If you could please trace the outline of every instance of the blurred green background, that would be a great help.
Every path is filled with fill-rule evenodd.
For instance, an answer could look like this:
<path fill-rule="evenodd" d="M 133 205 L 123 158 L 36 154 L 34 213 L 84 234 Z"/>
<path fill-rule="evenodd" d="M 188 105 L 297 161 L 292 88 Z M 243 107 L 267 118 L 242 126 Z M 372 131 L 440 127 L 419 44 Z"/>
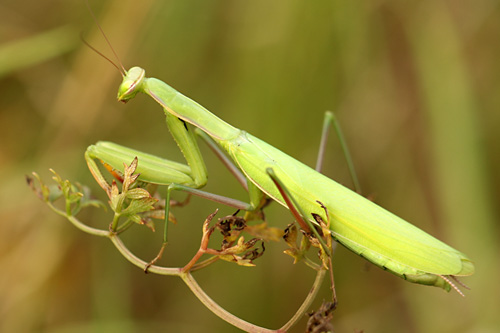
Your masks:
<path fill-rule="evenodd" d="M 91 6 L 126 67 L 141 65 L 149 75 L 162 79 L 230 123 L 265 140 L 307 164 L 314 166 L 324 111 L 333 109 L 339 116 L 365 193 L 379 204 L 467 254 L 476 263 L 476 274 L 462 280 L 472 288 L 465 298 L 434 288 L 410 284 L 373 266 L 341 247 L 333 258 L 339 304 L 333 318 L 337 332 L 492 332 L 500 328 L 500 310 L 498 205 L 500 192 L 499 112 L 500 100 L 500 7 L 498 1 L 301 1 L 297 0 L 255 1 L 91 1 Z M 82 158 L 86 147 L 99 140 L 109 140 L 177 160 L 183 160 L 165 126 L 162 110 L 144 95 L 124 106 L 114 100 L 121 77 L 112 66 L 82 44 L 78 36 L 81 30 L 94 47 L 111 55 L 82 1 L 25 1 L 3 0 L 0 4 L 0 173 L 3 183 L 0 187 L 0 332 L 143 332 L 161 330 L 172 332 L 233 332 L 238 331 L 204 309 L 179 278 L 146 275 L 123 259 L 109 241 L 84 234 L 50 211 L 25 185 L 24 175 L 36 170 L 49 182 L 51 167 L 70 180 L 90 184 L 103 199 Z M 315 274 L 303 264 L 293 265 L 281 244 L 271 244 L 254 269 L 220 262 L 194 275 L 214 299 L 234 314 L 264 327 L 278 328 L 289 319 L 306 296 Z M 180 223 L 171 229 L 170 245 L 162 263 L 169 266 L 182 265 L 197 251 L 202 220 L 219 205 L 195 198 L 188 207 L 174 211 Z M 245 200 L 244 192 L 203 144 L 210 178 L 207 190 Z M 124 238 L 128 245 L 145 260 L 154 257 L 161 242 L 161 233 L 137 227 Z M 344 184 L 352 186 L 337 140 L 330 139 L 324 173 Z M 94 226 L 107 227 L 111 214 L 92 208 L 80 217 Z M 288 212 L 274 204 L 267 212 L 270 224 L 282 227 L 292 220 Z M 331 296 L 326 282 L 314 306 Z M 306 322 L 305 317 L 293 331 L 302 332 Z M 220 207 L 223 215 L 232 213 L 232 209 Z"/>

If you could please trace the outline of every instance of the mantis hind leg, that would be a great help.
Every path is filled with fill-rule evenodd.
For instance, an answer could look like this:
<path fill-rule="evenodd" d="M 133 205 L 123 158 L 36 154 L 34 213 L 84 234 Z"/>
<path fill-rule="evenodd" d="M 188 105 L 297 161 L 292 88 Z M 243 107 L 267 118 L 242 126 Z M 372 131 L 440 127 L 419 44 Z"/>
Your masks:
<path fill-rule="evenodd" d="M 325 221 L 318 215 L 313 213 L 312 218 L 317 222 L 313 224 L 300 205 L 294 198 L 283 182 L 279 179 L 270 167 L 266 171 L 278 189 L 289 209 L 297 222 L 306 233 L 314 235 L 319 244 L 324 270 L 327 266 L 330 272 L 330 276 L 332 293 L 332 310 L 335 308 L 337 301 L 335 289 L 332 265 L 332 257 L 334 249 L 336 243 L 332 239 L 329 227 L 330 221 L 328 210 L 320 201 L 316 201 L 324 210 L 327 221 Z M 318 270 L 318 277 L 320 273 Z"/>
<path fill-rule="evenodd" d="M 333 125 L 342 148 L 348 167 L 354 187 L 354 188 L 357 193 L 361 193 L 361 187 L 357 176 L 354 167 L 350 153 L 343 134 L 338 121 L 334 113 L 330 111 L 325 112 L 325 113 L 319 150 L 315 170 L 321 173 L 328 138 L 329 134 L 330 128 Z"/>

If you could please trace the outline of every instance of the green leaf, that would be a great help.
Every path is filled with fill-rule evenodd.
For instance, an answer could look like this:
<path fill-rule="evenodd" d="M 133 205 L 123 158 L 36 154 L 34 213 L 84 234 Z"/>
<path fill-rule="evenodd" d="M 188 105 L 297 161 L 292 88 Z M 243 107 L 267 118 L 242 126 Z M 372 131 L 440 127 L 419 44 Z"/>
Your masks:
<path fill-rule="evenodd" d="M 123 215 L 127 216 L 131 216 L 140 213 L 152 210 L 154 209 L 154 205 L 158 200 L 152 197 L 147 197 L 149 198 L 145 198 L 138 200 L 132 200 L 126 209 L 125 209 L 120 213 Z"/>

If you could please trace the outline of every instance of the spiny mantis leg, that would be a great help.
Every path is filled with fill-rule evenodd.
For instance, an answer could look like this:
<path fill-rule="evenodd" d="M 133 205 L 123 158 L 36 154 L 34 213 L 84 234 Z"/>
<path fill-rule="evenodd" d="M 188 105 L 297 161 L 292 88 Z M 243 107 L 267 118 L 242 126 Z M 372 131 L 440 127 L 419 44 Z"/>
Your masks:
<path fill-rule="evenodd" d="M 170 207 L 170 202 L 171 192 L 175 190 L 179 190 L 216 202 L 241 210 L 250 211 L 257 209 L 256 205 L 231 198 L 211 193 L 180 184 L 173 183 L 168 185 L 167 190 L 165 206 L 165 222 L 167 226 L 164 230 L 164 240 L 159 254 L 152 260 L 148 266 L 150 266 L 160 258 L 167 243 L 168 224 L 167 219 L 169 215 Z M 88 166 L 92 174 L 98 183 L 106 192 L 110 197 L 111 193 L 111 186 L 103 176 L 94 158 L 97 158 L 90 153 L 89 149 L 85 155 Z M 116 171 L 110 173 L 116 177 L 120 178 L 120 175 L 115 175 Z M 139 159 L 138 164 L 142 163 Z M 109 165 L 106 169 L 110 170 Z M 128 156 L 128 157 L 132 158 L 134 157 Z"/>
<path fill-rule="evenodd" d="M 325 112 L 325 113 L 320 144 L 316 166 L 315 170 L 321 173 L 326 147 L 327 141 L 329 134 L 330 127 L 333 125 L 336 132 L 342 148 L 348 167 L 355 191 L 358 193 L 361 193 L 361 187 L 357 176 L 354 167 L 352 160 L 351 155 L 347 146 L 346 141 L 341 130 L 339 123 L 334 113 L 330 111 Z"/>
<path fill-rule="evenodd" d="M 168 185 L 167 193 L 168 197 L 165 204 L 165 218 L 164 243 L 159 254 L 152 263 L 159 258 L 167 242 L 166 236 L 168 232 L 168 219 L 170 208 L 170 194 L 172 190 L 181 190 L 240 209 L 253 211 L 259 207 L 261 194 L 255 195 L 253 187 L 248 190 L 250 194 L 250 204 L 195 189 L 204 186 L 207 178 L 206 170 L 192 127 L 174 116 L 167 114 L 167 124 L 171 133 L 186 159 L 188 165 L 164 159 L 132 149 L 108 142 L 101 142 L 88 148 L 85 155 L 90 171 L 99 184 L 106 192 L 110 196 L 111 187 L 101 173 L 96 163 L 95 158 L 100 160 L 119 170 L 123 167 L 123 161 L 131 161 L 135 156 L 139 158 L 138 171 L 143 182 L 161 185 Z"/>

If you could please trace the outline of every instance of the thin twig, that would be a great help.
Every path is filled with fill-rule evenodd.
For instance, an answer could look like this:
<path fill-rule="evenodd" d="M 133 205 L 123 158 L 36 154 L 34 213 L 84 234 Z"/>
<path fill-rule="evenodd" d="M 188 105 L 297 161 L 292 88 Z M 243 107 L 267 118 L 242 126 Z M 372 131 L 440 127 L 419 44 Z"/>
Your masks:
<path fill-rule="evenodd" d="M 209 309 L 216 315 L 227 322 L 236 327 L 246 332 L 264 333 L 268 333 L 285 332 L 284 330 L 272 330 L 261 327 L 250 323 L 230 313 L 221 307 L 206 294 L 202 288 L 198 285 L 196 281 L 189 272 L 183 272 L 180 276 L 196 297 Z"/>
<path fill-rule="evenodd" d="M 321 269 L 317 271 L 316 278 L 306 298 L 302 304 L 294 315 L 285 325 L 280 328 L 281 331 L 285 332 L 291 328 L 296 322 L 302 318 L 314 300 L 319 290 L 324 278 L 326 271 L 325 269 Z"/>

